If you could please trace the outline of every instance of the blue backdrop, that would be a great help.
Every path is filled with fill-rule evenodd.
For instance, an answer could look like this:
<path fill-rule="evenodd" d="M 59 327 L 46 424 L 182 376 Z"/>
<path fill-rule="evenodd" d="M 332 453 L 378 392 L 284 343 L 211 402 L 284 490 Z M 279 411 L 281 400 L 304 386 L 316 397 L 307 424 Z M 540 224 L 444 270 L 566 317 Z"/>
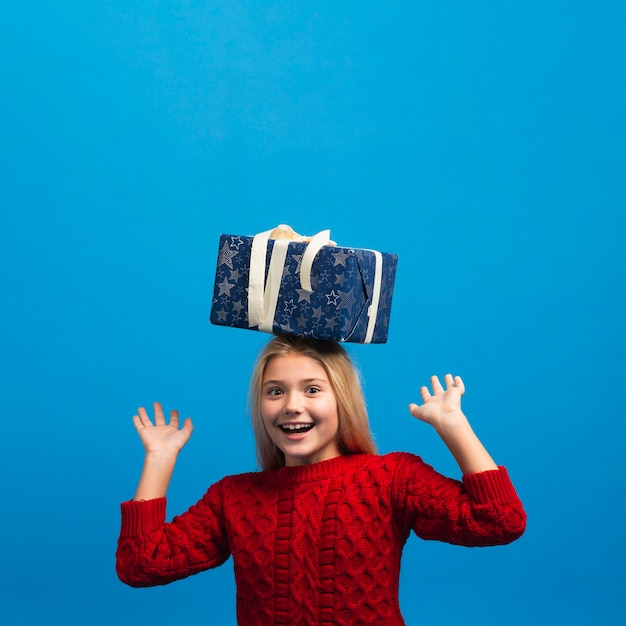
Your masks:
<path fill-rule="evenodd" d="M 245 399 L 250 366 L 267 335 L 208 325 L 219 233 L 253 234 L 283 222 L 308 235 L 328 227 L 338 243 L 396 253 L 400 256 L 388 344 L 348 347 L 363 372 L 373 429 L 381 451 L 412 450 L 449 475 L 459 476 L 453 460 L 429 427 L 411 418 L 406 408 L 431 374 L 459 373 L 466 381 L 465 411 L 497 462 L 507 465 L 530 516 L 525 537 L 509 547 L 473 550 L 410 539 L 403 562 L 400 601 L 408 624 L 448 625 L 618 624 L 623 617 L 625 378 L 624 292 L 626 88 L 624 2 L 498 2 L 216 1 L 24 1 L 5 7 L 0 25 L 1 271 L 2 549 L 1 619 L 5 624 L 94 625 L 234 624 L 233 563 L 167 587 L 135 591 L 119 583 L 113 570 L 121 501 L 133 497 L 143 452 L 130 420 L 137 407 L 158 400 L 194 418 L 196 432 L 181 457 L 170 489 L 169 516 L 182 511 L 223 475 L 256 468 Z"/>

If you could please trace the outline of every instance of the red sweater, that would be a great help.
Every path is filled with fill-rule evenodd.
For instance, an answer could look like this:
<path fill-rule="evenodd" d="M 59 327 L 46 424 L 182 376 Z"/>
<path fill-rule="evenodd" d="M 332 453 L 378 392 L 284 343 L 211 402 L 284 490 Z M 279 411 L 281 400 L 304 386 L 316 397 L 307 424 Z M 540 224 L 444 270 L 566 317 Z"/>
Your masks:
<path fill-rule="evenodd" d="M 361 455 L 339 457 L 315 464 L 227 477 L 210 487 L 202 499 L 185 513 L 165 524 L 166 499 L 122 503 L 122 524 L 117 553 L 117 573 L 123 582 L 137 587 L 165 584 L 222 564 L 232 553 L 237 587 L 237 617 L 240 625 L 317 624 L 333 625 L 375 624 L 404 625 L 397 600 L 401 551 L 412 529 L 419 537 L 468 546 L 484 546 L 510 543 L 524 532 L 526 515 L 504 468 L 465 476 L 461 482 L 440 475 L 418 457 L 401 452 L 383 456 Z"/>

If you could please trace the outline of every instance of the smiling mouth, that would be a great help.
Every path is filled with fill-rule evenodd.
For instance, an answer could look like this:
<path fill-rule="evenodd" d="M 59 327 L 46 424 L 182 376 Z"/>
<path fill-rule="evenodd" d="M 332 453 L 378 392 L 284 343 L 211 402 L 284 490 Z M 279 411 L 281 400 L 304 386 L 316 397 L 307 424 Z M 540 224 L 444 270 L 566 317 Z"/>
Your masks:
<path fill-rule="evenodd" d="M 311 430 L 314 426 L 314 424 L 285 424 L 278 426 L 282 431 L 289 434 L 299 434 L 307 432 Z"/>

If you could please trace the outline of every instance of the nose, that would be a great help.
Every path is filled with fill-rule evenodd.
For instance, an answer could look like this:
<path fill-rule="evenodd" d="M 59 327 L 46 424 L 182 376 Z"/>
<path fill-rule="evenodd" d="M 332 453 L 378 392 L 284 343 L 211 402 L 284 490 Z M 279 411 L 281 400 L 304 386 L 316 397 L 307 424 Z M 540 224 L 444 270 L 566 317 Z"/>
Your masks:
<path fill-rule="evenodd" d="M 301 395 L 296 392 L 291 392 L 287 394 L 285 403 L 284 408 L 285 413 L 290 414 L 299 414 L 303 412 L 303 408 Z"/>

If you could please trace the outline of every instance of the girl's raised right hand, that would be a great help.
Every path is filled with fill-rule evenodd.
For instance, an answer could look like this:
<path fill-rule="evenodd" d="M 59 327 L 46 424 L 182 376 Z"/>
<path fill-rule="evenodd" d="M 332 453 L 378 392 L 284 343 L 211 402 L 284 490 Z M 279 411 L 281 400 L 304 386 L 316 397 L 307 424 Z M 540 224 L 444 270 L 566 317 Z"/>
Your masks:
<path fill-rule="evenodd" d="M 138 409 L 138 415 L 133 415 L 133 423 L 138 433 L 147 455 L 152 453 L 177 455 L 187 442 L 193 431 L 193 425 L 190 417 L 185 420 L 182 428 L 179 427 L 179 416 L 176 410 L 171 410 L 169 423 L 167 425 L 160 402 L 154 402 L 154 424 L 150 419 L 146 410 L 142 407 Z"/>

